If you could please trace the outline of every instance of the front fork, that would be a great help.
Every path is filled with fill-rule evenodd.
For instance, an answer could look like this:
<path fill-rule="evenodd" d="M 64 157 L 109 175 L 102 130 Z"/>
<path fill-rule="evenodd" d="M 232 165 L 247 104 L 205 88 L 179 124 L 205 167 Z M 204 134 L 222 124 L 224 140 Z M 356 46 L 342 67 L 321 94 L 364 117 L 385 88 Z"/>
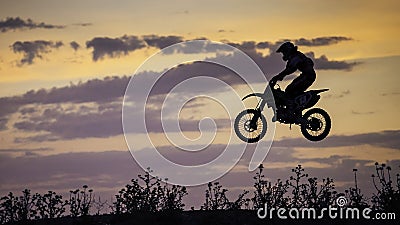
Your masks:
<path fill-rule="evenodd" d="M 256 112 L 250 122 L 250 128 L 256 130 L 257 128 L 257 122 L 260 117 L 261 117 L 261 113 L 268 102 L 268 101 L 272 101 L 266 96 L 270 96 L 266 93 L 269 93 L 269 85 L 266 86 L 263 96 L 259 102 L 256 108 Z M 275 117 L 276 115 L 276 108 L 275 104 L 268 104 L 268 107 L 272 107 L 274 111 Z M 271 97 L 274 98 L 274 96 Z"/>
<path fill-rule="evenodd" d="M 260 117 L 261 117 L 261 113 L 263 110 L 266 103 L 266 100 L 264 99 L 262 99 L 259 103 L 257 107 L 256 108 L 256 112 L 250 122 L 250 128 L 254 130 L 258 129 L 257 128 L 257 122 Z"/>

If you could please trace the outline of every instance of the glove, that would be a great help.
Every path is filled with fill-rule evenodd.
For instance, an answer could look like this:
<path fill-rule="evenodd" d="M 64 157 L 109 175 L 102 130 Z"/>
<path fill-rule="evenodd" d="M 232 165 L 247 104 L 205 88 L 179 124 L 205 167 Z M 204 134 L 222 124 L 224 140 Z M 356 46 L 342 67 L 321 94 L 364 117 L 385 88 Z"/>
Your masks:
<path fill-rule="evenodd" d="M 274 78 L 276 77 L 277 80 L 282 81 L 285 76 L 280 74 L 276 75 Z"/>
<path fill-rule="evenodd" d="M 276 82 L 277 82 L 275 78 L 274 80 L 275 77 L 273 77 L 269 82 L 270 86 L 273 86 L 271 87 L 275 86 Z"/>
<path fill-rule="evenodd" d="M 273 87 L 277 82 L 279 80 L 280 81 L 284 78 L 282 76 L 278 74 L 279 75 L 275 75 L 270 81 L 270 83 Z"/>

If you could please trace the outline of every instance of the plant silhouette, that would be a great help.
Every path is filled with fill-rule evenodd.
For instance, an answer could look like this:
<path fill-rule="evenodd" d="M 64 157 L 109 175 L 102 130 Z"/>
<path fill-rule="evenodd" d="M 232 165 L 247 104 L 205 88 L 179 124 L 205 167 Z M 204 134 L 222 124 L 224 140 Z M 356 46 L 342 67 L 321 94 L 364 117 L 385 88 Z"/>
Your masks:
<path fill-rule="evenodd" d="M 378 191 L 372 197 L 373 208 L 380 210 L 389 211 L 393 211 L 400 212 L 400 175 L 396 173 L 396 180 L 393 180 L 391 173 L 391 167 L 384 164 L 379 165 L 378 163 L 375 163 L 375 174 L 372 174 L 373 183 L 375 188 Z"/>
<path fill-rule="evenodd" d="M 167 183 L 168 179 L 163 183 L 161 179 L 157 177 L 153 177 L 149 174 L 152 172 L 149 167 L 144 175 L 138 175 L 138 179 L 132 179 L 130 184 L 128 184 L 117 193 L 116 200 L 113 204 L 113 213 L 120 214 L 128 213 L 129 214 L 140 211 L 152 212 L 161 211 L 166 211 L 183 210 L 184 205 L 182 201 L 183 197 L 187 195 L 186 187 L 175 185 L 170 185 Z"/>
<path fill-rule="evenodd" d="M 254 187 L 255 187 L 253 203 L 255 209 L 263 207 L 266 204 L 271 207 L 276 208 L 301 208 L 305 207 L 319 209 L 326 207 L 333 204 L 337 196 L 334 184 L 333 179 L 327 178 L 322 179 L 322 184 L 318 187 L 318 182 L 316 177 L 311 178 L 307 173 L 304 173 L 304 168 L 300 165 L 290 171 L 295 174 L 291 176 L 285 181 L 278 179 L 273 185 L 271 181 L 266 180 L 264 175 L 262 174 L 263 170 L 263 165 L 259 165 L 258 171 L 254 177 L 255 181 Z"/>
<path fill-rule="evenodd" d="M 263 173 L 264 169 L 262 163 L 254 175 L 253 195 L 249 196 L 250 190 L 243 190 L 233 202 L 227 197 L 228 189 L 224 188 L 218 181 L 208 183 L 205 192 L 205 201 L 199 211 L 257 210 L 266 204 L 272 208 L 313 208 L 317 210 L 337 205 L 336 201 L 338 197 L 345 196 L 348 201 L 346 207 L 353 207 L 361 209 L 368 207 L 376 211 L 400 213 L 400 175 L 393 176 L 391 167 L 384 164 L 376 163 L 372 181 L 376 191 L 371 198 L 366 198 L 359 187 L 357 176 L 358 169 L 353 169 L 354 181 L 354 186 L 345 189 L 343 193 L 337 193 L 333 179 L 328 177 L 321 180 L 315 177 L 309 176 L 300 164 L 291 170 L 292 174 L 287 180 L 278 179 L 275 183 L 268 180 Z M 42 194 L 38 193 L 32 194 L 29 189 L 23 190 L 21 195 L 17 196 L 11 192 L 0 199 L 0 224 L 25 224 L 32 220 L 51 219 L 66 217 L 73 219 L 90 218 L 91 213 L 99 216 L 103 214 L 102 210 L 108 208 L 112 211 L 110 215 L 136 215 L 145 213 L 165 213 L 173 215 L 184 210 L 186 206 L 183 202 L 184 197 L 188 195 L 187 189 L 181 186 L 169 184 L 168 179 L 162 180 L 157 177 L 152 177 L 150 168 L 142 175 L 140 174 L 115 195 L 115 200 L 110 206 L 106 201 L 102 201 L 100 197 L 96 200 L 93 189 L 89 189 L 88 185 L 83 185 L 81 189 L 77 189 L 69 191 L 69 199 L 64 200 L 62 195 L 52 191 Z M 87 224 L 86 220 L 82 223 Z"/>
<path fill-rule="evenodd" d="M 73 191 L 70 191 L 70 197 L 68 203 L 70 210 L 70 214 L 72 217 L 76 217 L 89 215 L 89 211 L 91 207 L 93 200 L 93 190 L 91 189 L 88 190 L 88 186 L 87 185 L 83 185 L 83 190 L 77 189 Z"/>
<path fill-rule="evenodd" d="M 35 217 L 44 218 L 56 218 L 61 217 L 66 210 L 65 206 L 68 204 L 68 201 L 64 201 L 62 200 L 62 196 L 57 194 L 53 191 L 47 191 L 49 192 L 43 195 L 37 194 L 35 194 L 35 199 L 34 203 L 36 208 L 36 212 L 39 214 Z"/>
<path fill-rule="evenodd" d="M 244 206 L 247 201 L 244 197 L 250 192 L 245 190 L 238 197 L 235 201 L 229 201 L 229 200 L 226 195 L 227 189 L 222 188 L 222 184 L 221 186 L 219 182 L 209 182 L 208 184 L 208 188 L 205 192 L 205 202 L 201 209 L 206 210 L 233 210 L 240 209 Z"/>

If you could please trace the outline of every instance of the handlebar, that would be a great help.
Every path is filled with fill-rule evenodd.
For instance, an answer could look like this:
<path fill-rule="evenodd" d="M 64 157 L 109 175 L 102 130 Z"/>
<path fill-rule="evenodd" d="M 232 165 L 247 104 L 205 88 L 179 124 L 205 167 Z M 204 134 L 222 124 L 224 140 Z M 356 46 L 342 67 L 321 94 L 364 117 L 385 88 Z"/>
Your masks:
<path fill-rule="evenodd" d="M 276 80 L 275 82 L 272 80 L 270 80 L 268 84 L 270 87 L 270 88 L 274 90 L 276 88 L 274 88 L 277 84 Z M 278 87 L 280 88 L 279 84 Z"/>

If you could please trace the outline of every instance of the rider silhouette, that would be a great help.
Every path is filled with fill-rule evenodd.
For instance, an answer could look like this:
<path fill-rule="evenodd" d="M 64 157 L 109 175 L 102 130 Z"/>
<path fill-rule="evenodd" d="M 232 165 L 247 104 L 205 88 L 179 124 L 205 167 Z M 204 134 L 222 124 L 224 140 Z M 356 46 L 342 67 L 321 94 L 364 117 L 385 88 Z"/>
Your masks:
<path fill-rule="evenodd" d="M 272 78 L 270 82 L 274 85 L 279 79 L 281 81 L 286 76 L 293 73 L 298 70 L 302 73 L 296 78 L 286 87 L 285 92 L 289 98 L 293 98 L 300 94 L 312 85 L 316 78 L 316 74 L 314 68 L 313 69 L 314 64 L 312 60 L 301 52 L 297 50 L 297 46 L 290 42 L 285 42 L 278 48 L 276 52 L 283 54 L 283 60 L 287 61 L 286 68 L 281 72 L 277 75 Z"/>
<path fill-rule="evenodd" d="M 313 69 L 314 64 L 312 60 L 301 52 L 297 50 L 297 46 L 290 42 L 285 42 L 278 48 L 276 52 L 283 54 L 283 60 L 287 61 L 286 68 L 281 72 L 277 75 L 272 78 L 270 82 L 271 86 L 274 86 L 278 80 L 280 81 L 284 79 L 284 77 L 295 72 L 298 70 L 302 73 L 296 78 L 287 86 L 285 90 L 285 94 L 288 99 L 294 99 L 298 95 L 302 93 L 308 89 L 316 79 L 316 74 L 314 68 Z M 276 121 L 277 119 L 275 110 L 274 109 L 275 114 L 271 121 Z M 293 104 L 289 102 L 288 109 L 292 109 Z M 300 112 L 292 112 L 295 113 L 302 113 Z"/>

